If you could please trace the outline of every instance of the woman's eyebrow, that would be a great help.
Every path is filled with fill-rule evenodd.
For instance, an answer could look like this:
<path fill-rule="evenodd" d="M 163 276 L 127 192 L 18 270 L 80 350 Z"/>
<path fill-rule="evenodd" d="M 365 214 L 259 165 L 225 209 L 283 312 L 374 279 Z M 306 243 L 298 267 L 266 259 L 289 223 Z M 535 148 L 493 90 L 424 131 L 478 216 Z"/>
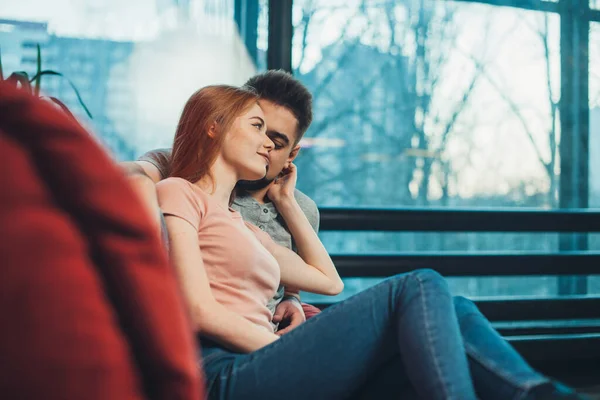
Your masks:
<path fill-rule="evenodd" d="M 261 117 L 257 116 L 253 116 L 253 117 L 250 118 L 253 119 L 258 119 L 264 126 L 265 122 Z"/>

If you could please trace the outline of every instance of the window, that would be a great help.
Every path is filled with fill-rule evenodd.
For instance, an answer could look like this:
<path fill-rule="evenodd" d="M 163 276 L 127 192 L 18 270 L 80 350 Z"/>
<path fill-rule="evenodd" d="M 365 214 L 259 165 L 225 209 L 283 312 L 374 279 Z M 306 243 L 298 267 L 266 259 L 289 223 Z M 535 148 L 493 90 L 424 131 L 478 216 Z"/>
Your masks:
<path fill-rule="evenodd" d="M 423 11 L 403 2 L 373 2 L 362 8 L 359 2 L 311 2 L 295 1 L 294 65 L 296 74 L 314 93 L 315 120 L 306 137 L 344 140 L 344 147 L 310 146 L 298 162 L 303 169 L 300 185 L 323 206 L 342 200 L 344 205 L 399 206 L 427 205 L 462 206 L 518 206 L 555 207 L 557 202 L 558 154 L 556 143 L 560 135 L 558 104 L 560 96 L 559 15 L 482 5 L 445 2 L 427 2 Z M 364 192 L 364 184 L 370 177 L 379 180 L 375 193 Z M 321 161 L 319 155 L 325 152 L 336 155 L 334 166 Z M 372 145 L 365 146 L 361 139 L 369 129 L 372 133 Z M 337 192 L 329 188 L 339 182 L 344 182 L 343 189 Z"/>
<path fill-rule="evenodd" d="M 170 146 L 179 115 L 187 98 L 197 89 L 208 84 L 219 83 L 240 84 L 266 66 L 267 2 L 263 0 L 207 0 L 115 3 L 84 0 L 75 8 L 67 4 L 49 6 L 42 0 L 25 3 L 11 2 L 0 10 L 0 18 L 11 27 L 0 31 L 0 45 L 3 61 L 15 58 L 18 62 L 4 63 L 6 71 L 35 69 L 35 44 L 44 44 L 43 68 L 58 70 L 74 82 L 94 118 L 86 122 L 119 160 L 132 159 L 153 148 Z M 55 77 L 44 77 L 42 90 L 63 100 L 79 118 L 87 118 L 70 86 L 65 82 L 57 85 Z M 132 99 L 126 115 L 113 107 L 122 107 L 121 99 L 128 96 Z"/>
<path fill-rule="evenodd" d="M 314 94 L 315 120 L 302 142 L 304 146 L 297 161 L 300 173 L 298 187 L 322 206 L 377 207 L 523 207 L 558 209 L 567 197 L 560 163 L 576 163 L 567 156 L 561 158 L 562 128 L 571 137 L 560 106 L 566 104 L 563 88 L 572 83 L 589 85 L 589 177 L 589 193 L 584 196 L 591 207 L 600 207 L 600 96 L 600 23 L 590 22 L 589 44 L 583 39 L 583 48 L 564 47 L 578 54 L 589 48 L 589 75 L 570 72 L 560 48 L 565 21 L 589 24 L 584 18 L 600 21 L 600 1 L 590 0 L 590 10 L 562 8 L 569 1 L 522 1 L 294 0 L 293 5 L 294 36 L 291 43 L 293 72 Z M 40 7 L 25 7 L 14 1 L 1 10 L 0 47 L 10 70 L 22 70 L 21 59 L 29 60 L 28 71 L 33 67 L 34 43 L 43 43 L 44 67 L 56 69 L 75 82 L 95 118 L 86 122 L 119 159 L 131 159 L 150 149 L 170 145 L 180 111 L 189 95 L 201 86 L 218 82 L 239 84 L 258 71 L 265 70 L 268 38 L 268 0 L 208 0 L 137 2 L 114 6 L 84 0 L 79 8 L 53 15 L 42 0 L 34 0 Z M 562 251 L 558 234 L 322 232 L 323 241 L 332 254 L 397 252 Z M 550 296 L 569 293 L 600 293 L 600 277 L 573 280 L 548 276 L 528 278 L 471 278 L 449 279 L 454 291 L 472 296 L 517 295 Z M 65 101 L 79 117 L 86 119 L 71 86 L 55 77 L 45 77 L 41 88 Z M 377 281 L 370 279 L 347 280 L 345 297 Z M 590 250 L 600 250 L 600 235 L 587 235 Z M 576 282 L 576 291 L 564 291 L 565 282 Z M 522 5 L 525 9 L 490 4 Z"/>
<path fill-rule="evenodd" d="M 294 35 L 292 47 L 294 72 L 314 93 L 315 119 L 306 136 L 306 147 L 298 158 L 299 188 L 321 205 L 408 207 L 514 207 L 559 208 L 561 126 L 559 102 L 561 95 L 560 15 L 556 13 L 442 0 L 418 3 L 399 1 L 322 1 L 294 0 Z M 440 234 L 345 232 L 323 232 L 321 236 L 329 251 L 335 254 L 373 253 L 407 251 L 559 251 L 559 234 Z M 525 295 L 551 296 L 561 293 L 557 277 L 529 278 L 457 278 L 449 280 L 456 292 L 472 296 Z M 378 280 L 353 279 L 346 282 L 346 296 Z M 343 146 L 330 146 L 332 142 L 342 142 Z"/>

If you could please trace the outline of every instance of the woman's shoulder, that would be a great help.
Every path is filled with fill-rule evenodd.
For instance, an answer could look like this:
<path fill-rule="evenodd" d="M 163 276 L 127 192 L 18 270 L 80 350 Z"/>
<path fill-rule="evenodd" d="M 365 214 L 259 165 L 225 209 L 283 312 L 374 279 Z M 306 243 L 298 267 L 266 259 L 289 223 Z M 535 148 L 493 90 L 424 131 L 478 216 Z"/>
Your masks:
<path fill-rule="evenodd" d="M 203 202 L 207 200 L 208 195 L 198 187 L 192 183 L 185 179 L 177 177 L 169 177 L 157 183 L 157 189 L 159 192 L 167 190 L 186 194 L 202 200 Z"/>
<path fill-rule="evenodd" d="M 156 187 L 159 205 L 164 212 L 175 214 L 175 212 L 184 212 L 189 215 L 196 214 L 202 217 L 207 215 L 210 210 L 210 202 L 207 195 L 199 188 L 190 182 L 184 179 L 176 177 L 170 177 L 157 183 Z"/>
<path fill-rule="evenodd" d="M 162 180 L 157 183 L 157 187 L 166 187 L 164 186 L 173 187 L 180 187 L 184 190 L 188 190 L 192 189 L 193 184 L 190 182 L 182 178 L 176 177 L 169 177 L 167 178 Z"/>

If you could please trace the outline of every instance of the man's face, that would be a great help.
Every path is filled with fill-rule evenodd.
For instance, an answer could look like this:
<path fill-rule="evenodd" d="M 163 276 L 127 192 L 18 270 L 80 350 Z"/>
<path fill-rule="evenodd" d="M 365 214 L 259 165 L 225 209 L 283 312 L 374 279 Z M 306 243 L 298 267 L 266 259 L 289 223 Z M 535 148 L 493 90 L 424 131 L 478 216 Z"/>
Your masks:
<path fill-rule="evenodd" d="M 286 108 L 267 100 L 259 100 L 259 104 L 264 113 L 267 130 L 267 136 L 273 141 L 275 145 L 274 149 L 270 151 L 270 161 L 268 170 L 265 178 L 259 181 L 251 182 L 240 182 L 241 187 L 248 190 L 257 190 L 266 186 L 278 176 L 282 171 L 286 167 L 294 160 L 298 153 L 300 146 L 294 144 L 297 138 L 297 129 L 298 121 L 292 112 Z"/>

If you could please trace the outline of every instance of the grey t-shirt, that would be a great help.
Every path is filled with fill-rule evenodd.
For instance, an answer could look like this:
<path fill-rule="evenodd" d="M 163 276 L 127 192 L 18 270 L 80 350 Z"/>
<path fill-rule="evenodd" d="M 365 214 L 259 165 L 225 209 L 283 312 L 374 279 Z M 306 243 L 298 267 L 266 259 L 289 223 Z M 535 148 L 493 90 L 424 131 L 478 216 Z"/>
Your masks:
<path fill-rule="evenodd" d="M 296 251 L 295 245 L 283 218 L 279 215 L 275 206 L 271 203 L 261 204 L 247 193 L 238 194 L 234 201 L 232 208 L 239 212 L 246 221 L 251 223 L 269 234 L 275 242 L 290 249 Z M 171 149 L 158 149 L 146 153 L 137 160 L 151 163 L 159 170 L 162 179 L 168 177 L 171 153 Z M 300 207 L 306 216 L 314 230 L 318 233 L 319 227 L 319 211 L 314 201 L 297 189 L 295 191 L 295 197 Z M 284 293 L 284 288 L 280 286 L 275 296 L 267 305 L 271 312 L 274 313 L 276 307 L 282 300 Z"/>

